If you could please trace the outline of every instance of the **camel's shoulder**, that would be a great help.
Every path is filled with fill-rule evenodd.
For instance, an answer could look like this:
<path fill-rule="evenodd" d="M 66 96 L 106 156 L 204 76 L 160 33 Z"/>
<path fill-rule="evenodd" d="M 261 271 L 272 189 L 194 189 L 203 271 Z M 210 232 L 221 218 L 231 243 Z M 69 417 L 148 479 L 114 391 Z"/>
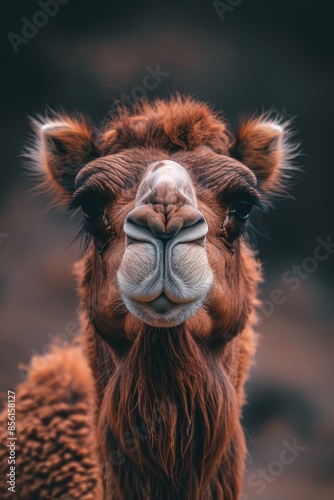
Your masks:
<path fill-rule="evenodd" d="M 91 372 L 80 345 L 71 345 L 64 348 L 54 346 L 46 356 L 34 356 L 28 368 L 26 381 L 19 385 L 16 392 L 16 490 L 20 499 L 65 498 L 98 499 L 101 495 L 101 488 L 97 456 L 94 421 L 95 401 L 94 383 Z M 0 452 L 2 481 L 0 487 L 1 498 L 7 498 L 6 494 L 12 495 L 6 488 L 6 475 L 9 471 L 8 450 L 2 448 Z M 7 411 L 4 411 L 0 418 L 6 433 L 7 421 Z"/>

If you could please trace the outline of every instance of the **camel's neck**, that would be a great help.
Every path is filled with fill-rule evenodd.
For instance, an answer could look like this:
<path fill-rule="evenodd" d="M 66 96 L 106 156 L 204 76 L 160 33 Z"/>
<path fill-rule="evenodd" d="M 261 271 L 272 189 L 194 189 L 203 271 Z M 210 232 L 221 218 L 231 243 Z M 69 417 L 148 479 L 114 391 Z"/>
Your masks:
<path fill-rule="evenodd" d="M 208 493 L 210 498 L 222 498 L 222 490 L 228 499 L 236 498 L 237 484 L 231 465 L 235 459 L 232 449 L 243 447 L 243 440 L 239 425 L 239 410 L 235 391 L 223 367 L 222 359 L 218 354 L 199 347 L 186 331 L 180 329 L 174 330 L 150 329 L 139 335 L 129 351 L 113 364 L 109 349 L 97 338 L 90 343 L 90 356 L 99 394 L 98 413 L 98 435 L 105 475 L 106 498 L 136 498 L 197 499 Z"/>

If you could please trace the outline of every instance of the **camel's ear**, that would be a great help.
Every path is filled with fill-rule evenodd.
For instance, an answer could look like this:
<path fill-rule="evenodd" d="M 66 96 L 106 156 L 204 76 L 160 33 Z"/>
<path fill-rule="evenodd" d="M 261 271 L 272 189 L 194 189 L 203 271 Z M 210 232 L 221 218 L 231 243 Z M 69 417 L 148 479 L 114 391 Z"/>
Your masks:
<path fill-rule="evenodd" d="M 73 193 L 75 186 L 75 179 L 79 171 L 90 161 L 98 156 L 98 151 L 94 141 L 93 129 L 85 118 L 79 116 L 73 117 L 57 115 L 50 119 L 33 121 L 33 125 L 36 133 L 37 140 L 27 155 L 33 160 L 35 170 L 42 174 L 44 179 L 44 186 L 50 189 L 58 196 L 59 200 L 66 203 Z"/>
<path fill-rule="evenodd" d="M 258 184 L 261 190 L 270 194 L 275 194 L 284 190 L 284 178 L 288 177 L 288 170 L 292 167 L 291 162 L 296 154 L 297 147 L 290 144 L 288 139 L 291 134 L 287 129 L 287 125 L 276 120 L 271 120 L 264 116 L 255 118 L 251 118 L 241 121 L 238 128 L 232 150 L 232 155 L 244 164 L 254 172 L 258 180 Z"/>

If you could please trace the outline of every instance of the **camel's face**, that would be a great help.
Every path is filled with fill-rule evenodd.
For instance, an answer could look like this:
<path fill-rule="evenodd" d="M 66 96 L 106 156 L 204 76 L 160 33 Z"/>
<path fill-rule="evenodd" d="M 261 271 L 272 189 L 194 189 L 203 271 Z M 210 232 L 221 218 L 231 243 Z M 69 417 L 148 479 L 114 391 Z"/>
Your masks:
<path fill-rule="evenodd" d="M 84 228 L 92 243 L 86 258 L 87 267 L 94 273 L 89 284 L 89 304 L 91 317 L 100 327 L 120 322 L 128 335 L 139 332 L 142 324 L 158 327 L 173 327 L 185 322 L 195 332 L 197 324 L 201 325 L 200 333 L 205 338 L 221 328 L 233 333 L 242 327 L 251 308 L 256 266 L 244 239 L 252 207 L 260 202 L 256 176 L 248 167 L 228 156 L 215 153 L 205 146 L 193 152 L 179 152 L 171 154 L 161 151 L 142 153 L 136 149 L 92 160 L 76 176 L 72 204 L 80 206 L 85 216 Z"/>
<path fill-rule="evenodd" d="M 124 223 L 124 230 L 126 237 L 126 246 L 118 274 L 118 283 L 122 299 L 130 312 L 146 323 L 153 326 L 175 326 L 190 318 L 203 304 L 213 282 L 213 275 L 206 253 L 206 238 L 208 226 L 203 214 L 198 208 L 194 186 L 185 168 L 175 161 L 166 160 L 153 163 L 145 174 L 137 192 L 134 209 L 129 212 Z"/>
<path fill-rule="evenodd" d="M 97 330 L 106 337 L 112 332 L 123 332 L 132 339 L 145 324 L 157 327 L 175 326 L 185 322 L 189 330 L 204 338 L 213 338 L 221 331 L 234 335 L 242 328 L 252 308 L 258 276 L 256 263 L 244 237 L 251 209 L 269 194 L 280 189 L 280 169 L 284 161 L 283 129 L 274 122 L 253 118 L 240 127 L 236 140 L 232 141 L 224 123 L 218 120 L 204 105 L 190 101 L 172 101 L 141 109 L 135 117 L 126 115 L 95 139 L 93 129 L 83 121 L 60 117 L 39 127 L 40 140 L 37 160 L 43 164 L 47 182 L 72 208 L 81 206 L 84 216 L 84 232 L 89 238 L 88 252 L 84 260 L 81 288 L 86 308 Z M 233 159 L 230 152 L 233 147 L 236 152 Z"/>

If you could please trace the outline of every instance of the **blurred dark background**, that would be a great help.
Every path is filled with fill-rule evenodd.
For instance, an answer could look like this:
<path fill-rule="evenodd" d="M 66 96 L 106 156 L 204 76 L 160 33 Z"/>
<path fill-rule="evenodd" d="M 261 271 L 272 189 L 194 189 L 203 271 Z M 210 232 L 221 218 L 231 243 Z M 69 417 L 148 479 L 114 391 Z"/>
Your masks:
<path fill-rule="evenodd" d="M 28 115 L 43 113 L 47 106 L 85 112 L 97 123 L 107 114 L 116 99 L 141 95 L 167 97 L 175 91 L 190 93 L 222 110 L 233 128 L 243 113 L 275 107 L 288 120 L 295 116 L 294 125 L 304 154 L 298 159 L 303 171 L 295 177 L 291 198 L 279 203 L 257 223 L 258 241 L 266 279 L 261 292 L 266 307 L 260 313 L 260 340 L 256 363 L 248 385 L 249 404 L 245 410 L 244 419 L 249 448 L 243 500 L 258 498 L 266 500 L 329 500 L 334 498 L 333 361 L 334 294 L 333 290 L 334 252 L 323 250 L 326 260 L 312 260 L 319 236 L 326 241 L 334 232 L 333 222 L 334 170 L 331 158 L 333 139 L 333 13 L 330 2 L 301 0 L 273 2 L 262 0 L 225 1 L 226 8 L 205 0 L 156 2 L 147 0 L 119 2 L 64 0 L 57 13 L 47 18 L 35 14 L 42 10 L 38 1 L 22 0 L 3 5 L 1 28 L 3 47 L 2 66 L 1 143 L 0 284 L 1 342 L 0 357 L 1 391 L 14 387 L 21 379 L 18 363 L 27 362 L 32 354 L 42 353 L 54 335 L 63 332 L 68 321 L 75 321 L 76 297 L 70 269 L 79 254 L 79 248 L 66 249 L 74 236 L 75 224 L 65 212 L 47 211 L 49 199 L 32 194 L 33 183 L 26 174 L 18 158 L 28 137 Z M 144 77 L 158 65 L 163 73 L 154 90 L 143 90 Z M 280 458 L 283 448 L 295 441 L 300 448 L 291 464 L 282 464 Z M 22 36 L 23 16 L 41 25 L 36 34 L 31 27 L 25 42 L 8 33 Z M 282 290 L 284 302 L 273 305 L 270 295 L 274 289 Z M 303 276 L 290 283 L 294 265 L 303 267 Z"/>

